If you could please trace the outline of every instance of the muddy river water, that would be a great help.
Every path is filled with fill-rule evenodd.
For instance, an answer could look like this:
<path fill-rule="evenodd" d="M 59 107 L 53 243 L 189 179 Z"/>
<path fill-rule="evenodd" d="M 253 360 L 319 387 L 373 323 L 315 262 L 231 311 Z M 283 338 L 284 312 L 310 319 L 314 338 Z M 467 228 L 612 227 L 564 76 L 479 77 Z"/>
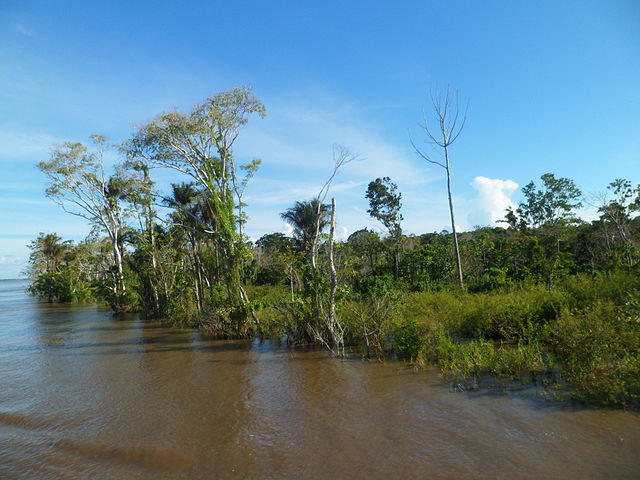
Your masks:
<path fill-rule="evenodd" d="M 331 359 L 322 350 L 286 348 L 273 342 L 207 340 L 194 331 L 170 329 L 132 317 L 119 319 L 94 306 L 69 306 L 44 304 L 24 295 L 25 281 L 0 281 L 0 479 L 173 479 L 256 478 L 541 479 L 640 479 L 640 415 L 636 412 L 582 408 L 541 399 L 533 390 L 507 393 L 485 390 L 470 392 L 453 392 L 434 371 L 415 372 L 405 364 Z"/>

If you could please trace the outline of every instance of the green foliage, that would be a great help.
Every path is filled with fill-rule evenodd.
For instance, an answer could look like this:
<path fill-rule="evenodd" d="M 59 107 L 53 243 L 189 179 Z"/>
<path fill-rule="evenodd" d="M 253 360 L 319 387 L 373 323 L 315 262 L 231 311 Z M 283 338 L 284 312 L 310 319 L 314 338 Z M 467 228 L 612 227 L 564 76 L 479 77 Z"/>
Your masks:
<path fill-rule="evenodd" d="M 536 338 L 548 323 L 555 320 L 566 302 L 563 292 L 550 292 L 542 287 L 528 287 L 509 292 L 460 295 L 447 292 L 427 292 L 405 296 L 400 312 L 403 316 L 422 318 L 424 322 L 434 322 L 441 325 L 454 336 L 462 338 L 485 338 L 509 340 Z"/>
<path fill-rule="evenodd" d="M 424 243 L 404 253 L 401 265 L 401 278 L 406 281 L 409 287 L 413 291 L 422 291 L 436 288 L 451 278 L 454 267 L 453 257 L 451 255 L 451 242 L 449 238 L 438 238 L 431 239 L 430 243 Z"/>
<path fill-rule="evenodd" d="M 389 275 L 366 275 L 368 276 L 361 277 L 356 281 L 354 291 L 359 294 L 362 298 L 369 299 L 392 295 L 395 295 L 395 286 L 393 278 Z"/>
<path fill-rule="evenodd" d="M 466 336 L 497 339 L 514 340 L 521 338 L 536 338 L 545 325 L 556 319 L 564 303 L 563 294 L 556 292 L 548 292 L 541 288 L 530 288 L 519 291 L 473 298 L 474 308 L 464 316 L 458 326 L 460 333 Z"/>
<path fill-rule="evenodd" d="M 241 129 L 252 115 L 265 117 L 265 109 L 261 102 L 253 96 L 250 88 L 236 88 L 208 98 L 186 113 L 175 111 L 162 114 L 141 128 L 126 144 L 124 148 L 129 158 L 142 161 L 151 165 L 169 168 L 191 177 L 196 186 L 194 194 L 174 188 L 175 201 L 169 204 L 176 209 L 176 217 L 184 229 L 186 242 L 189 247 L 188 259 L 192 276 L 197 316 L 209 311 L 220 320 L 217 324 L 221 326 L 232 325 L 232 330 L 241 331 L 234 324 L 236 318 L 251 312 L 243 305 L 249 302 L 242 285 L 243 270 L 252 253 L 246 245 L 242 230 L 245 221 L 243 195 L 260 162 L 256 160 L 244 165 L 237 165 L 232 149 Z M 219 306 L 209 301 L 214 298 L 209 294 L 221 285 L 226 303 L 223 314 L 218 315 Z M 209 251 L 215 254 L 211 257 L 205 254 Z"/>
<path fill-rule="evenodd" d="M 55 233 L 45 234 L 41 232 L 36 239 L 28 245 L 31 251 L 29 262 L 30 266 L 29 268 L 31 276 L 36 276 L 41 273 L 57 273 L 63 265 L 67 264 L 73 256 L 71 241 L 63 241 L 62 238 Z"/>
<path fill-rule="evenodd" d="M 476 379 L 481 373 L 490 371 L 494 361 L 495 353 L 494 345 L 490 342 L 485 340 L 478 340 L 462 343 L 453 341 L 447 337 L 443 337 L 439 346 L 439 361 L 441 369 L 449 375 L 457 382 L 461 382 L 465 383 L 471 379 Z"/>
<path fill-rule="evenodd" d="M 460 342 L 455 342 L 447 337 L 442 337 L 439 347 L 439 363 L 443 372 L 453 380 L 456 385 L 466 386 L 476 384 L 483 375 L 491 374 L 525 383 L 530 381 L 538 375 L 546 375 L 552 367 L 549 363 L 550 358 L 539 343 L 498 344 L 484 339 Z"/>
<path fill-rule="evenodd" d="M 592 275 L 578 275 L 565 279 L 560 286 L 567 293 L 570 300 L 569 308 L 573 310 L 577 310 L 590 308 L 593 303 L 603 301 L 611 302 L 617 305 L 623 305 L 640 290 L 640 276 L 635 272 L 617 271 Z"/>
<path fill-rule="evenodd" d="M 510 290 L 462 295 L 445 292 L 424 292 L 405 295 L 398 312 L 409 334 L 393 337 L 394 343 L 400 340 L 402 349 L 407 343 L 413 346 L 410 354 L 404 356 L 414 360 L 419 357 L 434 362 L 458 384 L 475 383 L 483 375 L 490 374 L 526 382 L 536 378 L 564 378 L 575 397 L 589 402 L 611 405 L 638 405 L 640 398 L 640 280 L 636 273 L 619 272 L 595 277 L 583 275 L 567 279 L 552 291 L 540 286 L 513 286 Z"/>
<path fill-rule="evenodd" d="M 524 383 L 535 378 L 537 375 L 547 375 L 553 367 L 553 357 L 548 354 L 541 343 L 537 341 L 524 342 L 520 341 L 515 345 L 503 345 L 495 349 L 495 355 L 491 369 L 491 373 L 496 375 L 508 377 L 519 380 Z"/>
<path fill-rule="evenodd" d="M 495 267 L 489 267 L 484 272 L 471 289 L 472 291 L 481 292 L 494 290 L 508 286 L 512 283 L 507 276 L 507 272 L 503 269 Z"/>
<path fill-rule="evenodd" d="M 295 281 L 290 277 L 295 276 L 294 264 L 299 258 L 294 250 L 296 243 L 294 239 L 278 232 L 264 235 L 255 242 L 255 254 L 252 265 L 255 270 L 252 284 L 257 285 L 280 285 L 285 283 Z"/>
<path fill-rule="evenodd" d="M 380 265 L 385 247 L 378 234 L 363 228 L 353 233 L 348 237 L 347 244 L 348 250 L 352 258 L 351 263 L 358 268 L 358 272 L 378 274 L 381 270 Z"/>
<path fill-rule="evenodd" d="M 48 234 L 40 233 L 37 239 L 30 243 L 29 247 L 31 251 L 29 262 L 29 272 L 32 282 L 28 289 L 30 294 L 51 302 L 81 302 L 96 299 L 96 291 L 93 287 L 93 279 L 96 275 L 95 265 L 93 265 L 96 260 L 87 242 L 76 246 L 70 241 L 64 241 L 56 233 Z"/>
<path fill-rule="evenodd" d="M 551 227 L 560 222 L 573 221 L 572 212 L 582 205 L 579 199 L 582 193 L 572 180 L 564 177 L 557 178 L 551 173 L 547 173 L 541 176 L 542 188 L 538 189 L 533 181 L 526 185 L 522 190 L 525 200 L 521 202 L 515 212 L 511 209 L 508 210 L 508 221 L 512 227 L 527 228 Z"/>
<path fill-rule="evenodd" d="M 257 271 L 253 283 L 255 285 L 282 285 L 288 280 L 287 271 L 287 266 L 284 262 L 272 261 L 260 266 Z"/>
<path fill-rule="evenodd" d="M 291 251 L 293 244 L 291 237 L 286 236 L 280 232 L 266 234 L 255 241 L 255 246 L 268 253 L 278 253 L 282 254 Z"/>
<path fill-rule="evenodd" d="M 32 295 L 36 296 L 49 302 L 81 302 L 93 299 L 93 291 L 87 283 L 82 282 L 77 279 L 77 273 L 70 268 L 64 268 L 59 271 L 54 273 L 43 273 L 38 275 L 28 288 L 28 292 Z"/>
<path fill-rule="evenodd" d="M 424 337 L 426 332 L 425 326 L 416 319 L 403 319 L 393 331 L 393 343 L 399 357 L 407 360 L 414 361 L 418 359 L 425 345 Z"/>
<path fill-rule="evenodd" d="M 563 361 L 563 373 L 575 388 L 575 396 L 580 399 L 610 405 L 640 406 L 640 318 L 637 312 L 637 297 L 622 308 L 609 301 L 597 302 L 583 312 L 565 312 L 550 333 L 551 342 L 556 353 Z"/>
<path fill-rule="evenodd" d="M 369 183 L 365 196 L 369 201 L 369 208 L 367 211 L 372 217 L 380 221 L 385 227 L 391 236 L 399 236 L 401 232 L 400 224 L 403 218 L 400 212 L 402 195 L 397 190 L 397 185 L 391 181 L 389 177 L 377 178 L 373 181 Z"/>
<path fill-rule="evenodd" d="M 327 226 L 329 221 L 329 206 L 325 204 L 321 204 L 317 198 L 309 201 L 295 202 L 294 206 L 279 215 L 279 216 L 293 228 L 293 235 L 297 243 L 298 249 L 302 251 L 308 251 L 316 235 L 316 228 L 319 235 Z"/>
<path fill-rule="evenodd" d="M 540 188 L 533 181 L 523 188 L 524 201 L 505 215 L 509 229 L 482 227 L 459 235 L 460 260 L 453 256 L 454 236 L 447 232 L 402 236 L 401 195 L 389 177 L 377 178 L 368 185 L 369 214 L 385 226 L 389 235 L 382 237 L 365 229 L 353 233 L 345 243 L 330 242 L 321 233 L 328 223 L 329 208 L 321 202 L 341 163 L 351 157 L 342 149 L 332 176 L 315 201 L 297 202 L 280 216 L 293 227 L 293 239 L 276 232 L 262 236 L 253 246 L 242 230 L 246 220 L 242 195 L 261 162 L 257 159 L 239 165 L 232 152 L 236 137 L 252 115 L 264 116 L 264 106 L 244 87 L 209 97 L 189 112 L 166 112 L 142 127 L 122 149 L 129 158 L 109 175 L 103 167 L 106 138 L 94 135 L 92 149 L 78 143 L 62 143 L 39 168 L 50 178 L 46 194 L 72 212 L 88 219 L 94 228 L 92 238 L 76 246 L 54 234 L 41 234 L 30 244 L 31 293 L 49 301 L 80 301 L 91 298 L 106 302 L 116 310 L 141 309 L 147 318 L 158 318 L 173 324 L 195 326 L 216 337 L 283 336 L 293 343 L 319 343 L 335 352 L 343 352 L 344 342 L 360 347 L 364 357 L 381 359 L 391 353 L 415 363 L 433 362 L 458 383 L 474 382 L 488 374 L 524 382 L 545 375 L 565 381 L 578 399 L 609 405 L 639 405 L 640 397 L 640 188 L 621 178 L 608 185 L 610 200 L 603 196 L 598 219 L 586 224 L 573 216 L 582 194 L 572 180 L 544 174 Z M 155 191 L 149 173 L 152 166 L 171 167 L 192 182 L 174 184 L 167 198 Z M 462 293 L 455 283 L 457 266 L 463 268 L 471 293 Z M 159 220 L 153 205 L 159 196 L 172 211 L 164 221 Z"/>
<path fill-rule="evenodd" d="M 114 274 L 110 276 L 111 280 L 112 297 L 118 299 L 111 305 L 118 310 L 130 307 L 123 303 L 126 296 L 126 286 L 124 276 L 124 258 L 123 237 L 127 220 L 132 212 L 123 204 L 127 199 L 134 196 L 134 192 L 140 189 L 142 179 L 138 176 L 139 172 L 127 170 L 123 164 L 116 164 L 113 174 L 107 175 L 105 167 L 104 156 L 107 149 L 107 142 L 104 136 L 92 135 L 93 148 L 91 149 L 79 143 L 65 142 L 54 149 L 49 160 L 38 163 L 37 167 L 47 176 L 49 181 L 46 194 L 66 211 L 90 221 L 94 230 L 107 235 L 110 240 L 112 253 L 110 261 Z"/>

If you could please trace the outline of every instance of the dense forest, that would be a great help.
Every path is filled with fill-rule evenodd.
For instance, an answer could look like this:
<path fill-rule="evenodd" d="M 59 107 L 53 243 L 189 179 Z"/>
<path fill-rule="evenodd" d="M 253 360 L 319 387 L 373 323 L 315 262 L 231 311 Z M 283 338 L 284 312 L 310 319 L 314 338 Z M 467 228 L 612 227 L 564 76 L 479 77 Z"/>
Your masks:
<path fill-rule="evenodd" d="M 189 112 L 165 112 L 139 128 L 122 145 L 112 146 L 103 136 L 91 136 L 91 144 L 64 143 L 37 166 L 48 177 L 47 195 L 71 214 L 86 218 L 93 230 L 87 239 L 76 244 L 53 233 L 41 235 L 30 244 L 30 292 L 48 301 L 71 302 L 101 301 L 118 313 L 131 311 L 178 326 L 193 326 L 219 338 L 272 337 L 295 343 L 318 343 L 340 357 L 348 350 L 374 360 L 395 356 L 422 365 L 433 362 L 459 387 L 471 387 L 486 375 L 546 385 L 550 391 L 569 391 L 582 401 L 634 407 L 640 400 L 640 189 L 626 179 L 612 179 L 597 202 L 598 219 L 584 222 L 575 214 L 585 200 L 573 180 L 546 173 L 523 187 L 520 205 L 506 211 L 502 227 L 484 227 L 464 232 L 447 231 L 410 235 L 402 231 L 402 195 L 390 177 L 372 179 L 363 195 L 383 234 L 362 228 L 343 241 L 336 240 L 337 204 L 330 187 L 343 166 L 357 157 L 345 147 L 334 146 L 333 171 L 320 190 L 306 199 L 294 199 L 280 217 L 294 229 L 291 237 L 271 232 L 253 242 L 243 233 L 247 219 L 244 192 L 261 164 L 257 159 L 241 164 L 234 159 L 233 144 L 250 117 L 265 116 L 265 106 L 247 88 L 238 88 L 207 99 Z M 171 184 L 170 191 L 160 191 L 150 175 L 157 168 L 172 169 L 183 182 Z M 113 165 L 105 160 L 116 154 L 120 160 Z"/>

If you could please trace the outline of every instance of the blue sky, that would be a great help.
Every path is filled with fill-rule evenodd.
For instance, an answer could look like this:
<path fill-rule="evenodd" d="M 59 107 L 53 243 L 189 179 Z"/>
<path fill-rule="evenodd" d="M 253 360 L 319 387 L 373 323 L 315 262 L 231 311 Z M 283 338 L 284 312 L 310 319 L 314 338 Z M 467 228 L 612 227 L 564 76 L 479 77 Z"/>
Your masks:
<path fill-rule="evenodd" d="M 207 96 L 240 85 L 250 85 L 269 111 L 266 120 L 254 119 L 239 138 L 235 154 L 239 161 L 260 157 L 264 163 L 247 192 L 250 237 L 286 229 L 278 214 L 298 200 L 309 199 L 320 187 L 330 172 L 332 143 L 346 144 L 363 159 L 342 171 L 331 192 L 338 200 L 339 226 L 342 236 L 364 227 L 380 227 L 366 214 L 365 185 L 378 176 L 391 176 L 403 194 L 404 229 L 410 233 L 440 231 L 448 222 L 443 171 L 418 159 L 409 144 L 409 133 L 418 143 L 423 138 L 417 125 L 429 108 L 429 88 L 452 86 L 470 103 L 467 126 L 452 150 L 455 201 L 460 228 L 491 224 L 510 201 L 518 201 L 520 187 L 548 171 L 574 179 L 587 196 L 604 191 L 608 182 L 620 176 L 640 184 L 640 3 L 634 0 L 570 1 L 466 1 L 344 2 L 256 1 L 148 2 L 3 0 L 0 9 L 0 278 L 15 277 L 26 267 L 28 242 L 42 230 L 80 241 L 90 230 L 86 223 L 67 214 L 44 196 L 45 178 L 33 165 L 49 156 L 52 145 L 65 140 L 85 141 L 92 132 L 106 135 L 114 142 L 124 141 L 135 127 L 161 112 L 175 108 L 186 110 Z M 181 181 L 168 171 L 159 175 L 160 182 Z"/>

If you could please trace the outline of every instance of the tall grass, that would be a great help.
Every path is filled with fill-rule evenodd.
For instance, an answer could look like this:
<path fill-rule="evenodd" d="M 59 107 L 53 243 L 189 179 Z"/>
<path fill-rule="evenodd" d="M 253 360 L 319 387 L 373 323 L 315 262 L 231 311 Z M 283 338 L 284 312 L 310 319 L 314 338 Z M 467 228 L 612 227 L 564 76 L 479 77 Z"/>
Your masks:
<path fill-rule="evenodd" d="M 550 292 L 546 287 L 527 284 L 509 286 L 497 291 L 464 294 L 451 291 L 409 292 L 399 293 L 391 287 L 370 294 L 357 293 L 343 303 L 340 311 L 348 343 L 359 346 L 365 358 L 381 358 L 392 355 L 419 365 L 429 363 L 438 365 L 445 376 L 459 383 L 474 384 L 481 376 L 492 375 L 524 383 L 540 379 L 569 386 L 572 396 L 582 401 L 606 405 L 640 406 L 640 279 L 637 274 L 621 272 L 606 275 L 570 277 Z M 250 293 L 256 304 L 262 335 L 304 339 L 305 304 L 292 303 L 286 287 L 253 287 Z"/>
<path fill-rule="evenodd" d="M 406 294 L 399 310 L 401 328 L 390 338 L 396 343 L 395 348 L 404 357 L 438 364 L 445 375 L 461 382 L 473 381 L 483 374 L 503 376 L 526 382 L 541 377 L 559 376 L 570 385 L 572 395 L 579 400 L 606 405 L 640 406 L 640 279 L 633 273 L 622 272 L 593 277 L 581 276 L 569 278 L 553 292 L 541 286 L 516 286 L 504 291 L 472 294 L 457 294 L 446 292 L 427 292 Z M 409 331 L 411 342 L 406 342 Z"/>

